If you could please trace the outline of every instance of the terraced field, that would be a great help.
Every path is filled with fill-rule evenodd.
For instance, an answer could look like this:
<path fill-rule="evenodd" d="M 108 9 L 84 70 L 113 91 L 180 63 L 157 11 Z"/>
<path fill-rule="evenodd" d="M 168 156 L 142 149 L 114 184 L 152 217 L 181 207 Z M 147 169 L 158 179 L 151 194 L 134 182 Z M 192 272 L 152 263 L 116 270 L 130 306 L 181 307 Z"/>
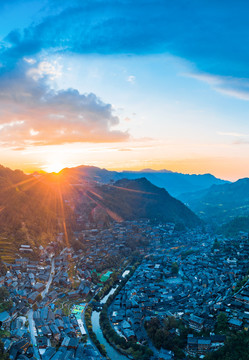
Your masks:
<path fill-rule="evenodd" d="M 16 250 L 11 240 L 5 237 L 0 237 L 0 256 L 4 262 L 11 263 L 13 263 L 15 258 L 16 258 Z"/>

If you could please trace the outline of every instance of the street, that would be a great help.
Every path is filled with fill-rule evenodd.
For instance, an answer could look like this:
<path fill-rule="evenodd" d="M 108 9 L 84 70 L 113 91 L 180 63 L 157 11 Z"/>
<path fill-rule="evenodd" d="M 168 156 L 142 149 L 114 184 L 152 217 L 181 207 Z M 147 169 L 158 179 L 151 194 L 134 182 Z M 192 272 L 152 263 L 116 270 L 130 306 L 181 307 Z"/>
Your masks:
<path fill-rule="evenodd" d="M 31 308 L 28 313 L 29 329 L 31 337 L 31 342 L 33 346 L 34 352 L 34 357 L 39 360 L 40 359 L 41 359 L 37 345 L 36 341 L 35 330 L 35 325 L 33 317 L 33 309 Z M 52 258 L 51 265 L 51 270 L 48 282 L 47 283 L 45 288 L 41 294 L 43 298 L 45 297 L 48 292 L 53 279 L 54 271 L 54 258 Z"/>

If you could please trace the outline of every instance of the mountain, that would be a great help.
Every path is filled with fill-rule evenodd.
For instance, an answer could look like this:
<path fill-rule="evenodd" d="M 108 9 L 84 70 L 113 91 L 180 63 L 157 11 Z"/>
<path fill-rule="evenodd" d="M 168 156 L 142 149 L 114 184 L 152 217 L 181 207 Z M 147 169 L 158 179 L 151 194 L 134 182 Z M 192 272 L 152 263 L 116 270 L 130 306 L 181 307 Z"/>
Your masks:
<path fill-rule="evenodd" d="M 136 177 L 140 176 L 144 177 L 155 185 L 159 187 L 163 187 L 173 196 L 179 198 L 180 194 L 185 193 L 206 189 L 215 184 L 223 184 L 227 182 L 217 178 L 210 174 L 198 175 L 193 174 L 193 175 L 177 173 L 175 172 L 163 172 L 159 171 L 157 172 L 125 172 L 119 173 L 119 177 L 120 176 L 131 179 L 138 178 Z"/>
<path fill-rule="evenodd" d="M 6 261 L 10 261 L 12 256 L 17 252 L 21 244 L 30 244 L 34 249 L 41 245 L 45 245 L 52 240 L 60 229 L 62 229 L 62 220 L 63 216 L 60 196 L 56 182 L 52 181 L 53 175 L 42 175 L 36 176 L 26 175 L 22 172 L 18 170 L 14 171 L 10 169 L 0 166 L 0 255 Z"/>
<path fill-rule="evenodd" d="M 119 180 L 113 184 L 108 185 L 102 184 L 93 184 L 84 191 L 78 197 L 77 212 L 81 213 L 82 206 L 85 212 L 87 205 L 89 218 L 98 210 L 103 216 L 105 214 L 116 220 L 133 220 L 144 219 L 157 220 L 178 223 L 190 227 L 196 226 L 201 223 L 200 219 L 182 203 L 174 198 L 163 188 L 159 188 L 151 183 L 145 177 L 133 180 L 125 179 Z"/>
<path fill-rule="evenodd" d="M 114 171 L 110 171 L 96 167 L 92 166 L 86 166 L 82 165 L 77 167 L 71 168 L 65 168 L 61 170 L 59 174 L 62 176 L 75 183 L 83 181 L 87 181 L 101 183 L 108 183 L 112 180 L 115 180 L 118 176 L 119 173 Z"/>
<path fill-rule="evenodd" d="M 228 182 L 217 178 L 210 174 L 198 175 L 183 174 L 164 170 L 155 171 L 157 170 L 146 169 L 141 171 L 124 171 L 120 172 L 114 171 L 110 171 L 91 166 L 80 166 L 75 168 L 67 168 L 62 170 L 61 174 L 80 179 L 84 179 L 90 181 L 96 181 L 102 183 L 108 183 L 111 181 L 116 181 L 124 178 L 129 179 L 135 179 L 144 177 L 154 185 L 165 188 L 173 196 L 178 198 L 180 194 L 206 189 L 215 184 L 218 185 L 228 183 Z"/>
<path fill-rule="evenodd" d="M 76 228 L 77 221 L 79 217 L 84 223 L 103 224 L 113 219 L 117 221 L 145 219 L 173 222 L 191 227 L 201 224 L 200 219 L 182 203 L 171 196 L 165 189 L 157 187 L 144 178 L 134 180 L 124 179 L 106 185 L 98 180 L 107 181 L 111 174 L 106 170 L 90 167 L 83 167 L 63 170 L 58 174 L 41 174 L 27 175 L 18 170 L 14 171 L 0 165 L 0 255 L 6 261 L 11 261 L 15 256 L 21 244 L 30 244 L 35 251 L 41 245 L 45 245 L 56 238 L 57 234 L 67 228 L 68 238 Z"/>
<path fill-rule="evenodd" d="M 237 217 L 249 216 L 249 178 L 244 178 L 233 183 L 229 183 L 221 185 L 214 185 L 205 190 L 180 196 L 180 199 L 186 204 L 199 216 L 205 220 L 211 221 L 218 224 L 228 222 Z"/>
<path fill-rule="evenodd" d="M 241 231 L 244 232 L 249 233 L 249 216 L 238 216 L 240 217 L 236 217 L 232 220 L 227 223 L 224 224 L 218 228 L 217 232 L 224 235 L 228 237 L 233 236 L 237 236 Z"/>

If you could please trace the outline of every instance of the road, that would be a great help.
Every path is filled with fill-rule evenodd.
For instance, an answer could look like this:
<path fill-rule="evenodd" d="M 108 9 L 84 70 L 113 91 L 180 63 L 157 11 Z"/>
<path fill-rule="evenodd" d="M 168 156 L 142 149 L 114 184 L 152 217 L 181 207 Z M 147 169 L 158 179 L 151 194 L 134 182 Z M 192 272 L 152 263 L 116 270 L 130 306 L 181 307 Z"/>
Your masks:
<path fill-rule="evenodd" d="M 54 271 L 54 258 L 52 258 L 51 265 L 51 270 L 50 274 L 49 279 L 44 290 L 43 290 L 41 294 L 42 296 L 42 298 L 44 298 L 46 294 L 47 294 L 53 279 Z"/>
<path fill-rule="evenodd" d="M 31 342 L 33 346 L 34 353 L 34 357 L 37 359 L 41 359 L 40 356 L 37 346 L 35 334 L 35 325 L 33 317 L 33 309 L 30 309 L 28 313 L 29 329 L 31 337 Z"/>
<path fill-rule="evenodd" d="M 35 326 L 35 325 L 33 317 L 33 309 L 30 309 L 28 313 L 29 329 L 31 337 L 31 342 L 33 346 L 34 352 L 34 357 L 39 360 L 41 359 L 37 346 L 36 338 L 35 331 L 36 333 Z M 43 298 L 48 292 L 53 279 L 54 271 L 54 258 L 52 258 L 51 265 L 51 270 L 48 282 L 47 283 L 45 288 L 41 294 Z"/>

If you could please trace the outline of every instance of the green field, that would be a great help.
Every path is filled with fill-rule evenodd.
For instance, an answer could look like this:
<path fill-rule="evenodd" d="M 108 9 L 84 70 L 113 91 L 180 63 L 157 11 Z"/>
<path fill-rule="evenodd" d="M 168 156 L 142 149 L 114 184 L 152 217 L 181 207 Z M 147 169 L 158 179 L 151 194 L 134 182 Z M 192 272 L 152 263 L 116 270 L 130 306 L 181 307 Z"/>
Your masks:
<path fill-rule="evenodd" d="M 104 273 L 100 279 L 101 282 L 106 282 L 109 278 L 112 273 L 112 271 L 107 271 L 105 274 Z"/>
<path fill-rule="evenodd" d="M 81 314 L 84 309 L 86 305 L 85 303 L 81 303 L 83 304 L 75 305 L 74 305 L 71 311 L 72 314 L 75 314 L 76 319 L 81 319 Z"/>

